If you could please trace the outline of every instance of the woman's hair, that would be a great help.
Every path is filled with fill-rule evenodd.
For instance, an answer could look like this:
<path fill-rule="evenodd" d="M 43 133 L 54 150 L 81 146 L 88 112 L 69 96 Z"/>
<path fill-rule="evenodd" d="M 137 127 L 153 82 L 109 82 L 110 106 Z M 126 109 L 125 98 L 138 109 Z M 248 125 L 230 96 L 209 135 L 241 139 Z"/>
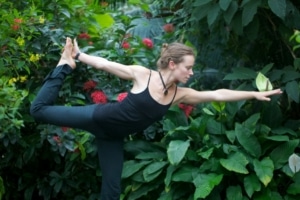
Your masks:
<path fill-rule="evenodd" d="M 194 52 L 192 48 L 180 43 L 175 42 L 170 44 L 165 43 L 162 45 L 161 54 L 161 55 L 157 62 L 157 66 L 159 69 L 163 69 L 167 68 L 169 63 L 171 60 L 176 64 L 178 64 L 182 62 L 183 60 L 183 56 L 188 55 L 190 55 L 195 56 Z"/>

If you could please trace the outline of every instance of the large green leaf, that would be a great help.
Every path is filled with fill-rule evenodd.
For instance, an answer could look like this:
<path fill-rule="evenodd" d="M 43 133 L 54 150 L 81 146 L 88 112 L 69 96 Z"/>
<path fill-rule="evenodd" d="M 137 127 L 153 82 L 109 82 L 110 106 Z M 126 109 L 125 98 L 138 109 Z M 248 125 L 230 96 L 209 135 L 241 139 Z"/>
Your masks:
<path fill-rule="evenodd" d="M 210 27 L 216 20 L 220 12 L 220 8 L 218 4 L 214 4 L 214 6 L 213 4 L 210 10 L 210 12 L 208 12 L 207 18 L 207 22 Z"/>
<path fill-rule="evenodd" d="M 254 169 L 256 173 L 256 174 L 261 182 L 266 186 L 269 184 L 273 177 L 274 166 L 273 161 L 269 158 L 264 158 L 264 159 L 260 161 L 256 159 L 253 160 Z"/>
<path fill-rule="evenodd" d="M 227 159 L 220 159 L 220 164 L 225 168 L 230 171 L 232 171 L 243 174 L 247 174 L 249 173 L 247 169 L 246 170 L 246 166 L 249 162 L 245 156 L 241 153 L 240 152 L 236 152 L 234 153 L 229 155 Z"/>
<path fill-rule="evenodd" d="M 235 127 L 235 131 L 236 137 L 238 141 L 246 151 L 247 151 L 253 156 L 258 157 L 256 158 L 260 157 L 261 153 L 261 148 L 260 144 L 257 139 L 255 135 L 253 134 L 253 130 L 249 129 L 249 128 L 242 125 L 238 123 L 236 123 Z"/>
<path fill-rule="evenodd" d="M 249 174 L 251 175 L 245 177 L 244 180 L 244 187 L 247 194 L 250 198 L 252 197 L 253 193 L 261 190 L 261 184 L 258 179 L 258 177 L 253 174 Z"/>
<path fill-rule="evenodd" d="M 197 167 L 185 165 L 173 173 L 172 177 L 172 181 L 181 182 L 192 182 L 195 176 L 196 177 L 198 175 L 199 169 Z"/>
<path fill-rule="evenodd" d="M 286 13 L 286 0 L 268 0 L 268 4 L 273 13 L 279 17 L 284 20 Z"/>
<path fill-rule="evenodd" d="M 242 200 L 243 198 L 242 190 L 240 186 L 229 186 L 226 191 L 226 196 L 228 200 L 230 199 L 231 200 L 235 199 L 236 200 Z"/>
<path fill-rule="evenodd" d="M 194 199 L 202 198 L 206 198 L 211 192 L 215 186 L 216 186 L 222 181 L 223 175 L 223 174 L 220 175 L 212 173 L 210 174 L 198 174 L 198 175 L 194 180 L 193 182 L 196 188 L 196 190 L 194 194 Z"/>
<path fill-rule="evenodd" d="M 298 82 L 294 81 L 290 81 L 292 82 L 288 82 L 286 85 L 286 91 L 288 95 L 291 99 L 297 103 L 299 103 L 300 95 L 300 90 Z"/>
<path fill-rule="evenodd" d="M 224 80 L 245 80 L 254 79 L 256 76 L 256 72 L 251 69 L 243 67 L 236 67 L 238 68 L 234 68 L 232 73 L 231 74 L 227 74 L 224 78 Z"/>
<path fill-rule="evenodd" d="M 94 16 L 96 20 L 99 24 L 101 27 L 106 28 L 110 27 L 114 24 L 114 20 L 110 14 L 106 13 L 102 14 L 100 14 L 94 15 Z"/>
<path fill-rule="evenodd" d="M 179 140 L 174 140 L 170 142 L 167 150 L 168 158 L 169 162 L 173 165 L 175 165 L 179 164 L 184 157 L 189 146 L 190 146 L 190 142 L 189 140 L 185 141 Z"/>
<path fill-rule="evenodd" d="M 295 195 L 299 195 L 300 193 L 300 188 L 299 190 L 300 186 L 300 183 L 294 183 L 290 184 L 287 190 L 287 193 L 290 194 Z"/>
<path fill-rule="evenodd" d="M 232 1 L 230 0 L 220 0 L 219 3 L 220 8 L 225 11 L 229 8 L 230 4 Z"/>
<path fill-rule="evenodd" d="M 294 153 L 295 148 L 299 145 L 299 139 L 294 139 L 296 140 L 291 140 L 283 143 L 275 148 L 270 154 L 270 158 L 272 159 L 274 163 L 275 169 L 278 169 L 282 167 L 283 165 L 287 164 L 288 160 L 290 155 Z"/>
<path fill-rule="evenodd" d="M 245 4 L 244 4 L 242 16 L 242 24 L 243 26 L 247 26 L 253 19 L 254 15 L 257 13 L 257 9 L 260 4 L 261 4 L 261 0 L 256 0 L 254 1 L 249 1 Z"/>
<path fill-rule="evenodd" d="M 236 1 L 231 1 L 229 8 L 225 11 L 224 15 L 224 19 L 227 24 L 230 24 L 232 20 L 233 17 L 238 10 L 238 5 Z"/>
<path fill-rule="evenodd" d="M 125 161 L 123 165 L 122 178 L 126 178 L 129 177 L 135 173 L 140 170 L 145 166 L 151 162 L 152 161 L 145 161 L 137 162 L 133 160 L 128 160 L 130 161 Z"/>
<path fill-rule="evenodd" d="M 167 164 L 169 162 L 163 161 L 159 161 L 161 162 L 155 162 L 148 165 L 143 171 L 143 176 L 146 182 L 149 182 L 153 180 L 161 173 L 163 169 Z"/>

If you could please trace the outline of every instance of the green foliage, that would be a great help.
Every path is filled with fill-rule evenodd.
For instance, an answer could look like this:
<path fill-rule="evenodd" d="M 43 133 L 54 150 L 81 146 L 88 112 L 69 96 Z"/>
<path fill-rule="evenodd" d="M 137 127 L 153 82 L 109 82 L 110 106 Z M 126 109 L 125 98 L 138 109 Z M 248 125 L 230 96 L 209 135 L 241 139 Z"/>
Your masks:
<path fill-rule="evenodd" d="M 271 102 L 244 101 L 228 103 L 222 102 L 214 102 L 194 106 L 193 112 L 188 116 L 177 106 L 171 107 L 165 118 L 141 133 L 126 138 L 124 167 L 122 176 L 123 190 L 121 198 L 125 200 L 144 199 L 172 200 L 215 199 L 299 199 L 300 173 L 288 162 L 292 155 L 299 155 L 299 103 L 300 99 L 299 88 L 300 70 L 299 50 L 299 27 L 299 4 L 295 1 L 284 0 L 252 1 L 206 0 L 190 1 L 152 1 L 162 9 L 156 11 L 152 19 L 130 15 L 122 9 L 115 10 L 99 1 L 70 0 L 58 1 L 23 1 L 1 2 L 0 40 L 0 88 L 1 109 L 0 144 L 1 159 L 0 164 L 0 199 L 99 199 L 101 176 L 94 139 L 89 133 L 71 128 L 37 124 L 29 115 L 29 107 L 46 74 L 56 65 L 66 36 L 77 37 L 82 51 L 126 64 L 140 64 L 154 69 L 162 43 L 177 40 L 195 47 L 198 55 L 193 78 L 188 84 L 196 89 L 210 89 L 229 86 L 234 89 L 253 90 L 269 89 L 268 84 L 285 91 L 282 96 L 272 97 Z M 92 80 L 98 82 L 94 89 L 104 91 L 110 101 L 116 101 L 118 93 L 129 90 L 131 83 L 78 63 L 72 78 L 67 79 L 59 95 L 58 104 L 71 105 L 84 105 L 93 103 L 89 93 L 83 89 L 86 82 Z M 133 4 L 141 6 L 141 11 L 151 11 L 151 7 L 143 1 L 129 1 Z M 147 33 L 154 42 L 153 48 L 146 48 L 142 41 Z M 174 31 L 165 34 L 161 26 L 164 22 L 175 25 Z M 153 32 L 149 33 L 137 23 L 146 21 Z M 128 42 L 129 47 L 124 48 L 124 42 Z"/>

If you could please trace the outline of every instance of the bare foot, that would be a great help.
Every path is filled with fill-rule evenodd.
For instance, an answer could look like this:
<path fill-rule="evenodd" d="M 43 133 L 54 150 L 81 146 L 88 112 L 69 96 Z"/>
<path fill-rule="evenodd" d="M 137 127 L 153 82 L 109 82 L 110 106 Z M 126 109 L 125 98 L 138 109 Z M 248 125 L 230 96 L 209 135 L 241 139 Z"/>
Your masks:
<path fill-rule="evenodd" d="M 73 40 L 73 45 L 72 54 L 71 54 L 74 59 L 76 55 L 78 53 L 80 53 L 80 48 L 79 50 L 78 44 L 76 38 Z"/>
<path fill-rule="evenodd" d="M 67 64 L 72 68 L 74 69 L 76 68 L 76 64 L 73 58 L 72 57 L 72 53 L 73 45 L 71 39 L 68 37 L 67 36 L 66 43 L 64 49 L 64 50 L 58 63 L 57 66 Z"/>

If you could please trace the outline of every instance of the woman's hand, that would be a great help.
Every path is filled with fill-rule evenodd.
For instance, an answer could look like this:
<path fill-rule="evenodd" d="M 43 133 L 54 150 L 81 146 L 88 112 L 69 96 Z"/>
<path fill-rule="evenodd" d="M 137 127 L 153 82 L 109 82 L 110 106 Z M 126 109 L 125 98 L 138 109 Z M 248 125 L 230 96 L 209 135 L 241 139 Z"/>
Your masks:
<path fill-rule="evenodd" d="M 274 90 L 261 92 L 257 92 L 255 93 L 255 97 L 257 100 L 264 101 L 269 101 L 272 99 L 268 96 L 278 95 L 283 93 L 282 92 L 281 89 L 276 89 Z"/>

